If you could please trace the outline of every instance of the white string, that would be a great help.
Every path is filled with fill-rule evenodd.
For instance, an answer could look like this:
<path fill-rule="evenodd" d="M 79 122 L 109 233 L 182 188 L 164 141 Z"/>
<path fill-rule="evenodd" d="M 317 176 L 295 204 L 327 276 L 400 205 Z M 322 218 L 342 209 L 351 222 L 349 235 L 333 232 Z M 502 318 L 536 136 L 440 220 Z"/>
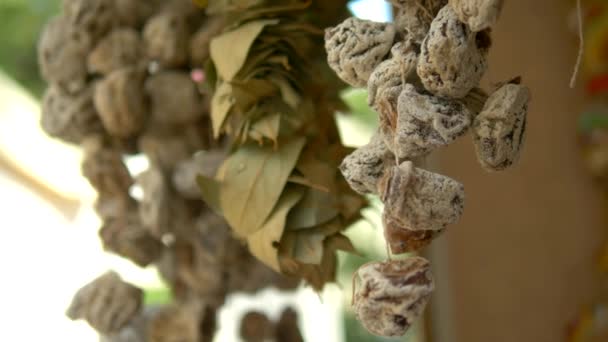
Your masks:
<path fill-rule="evenodd" d="M 576 83 L 577 76 L 581 65 L 584 52 L 584 41 L 583 14 L 581 0 L 577 0 L 577 17 L 578 23 L 579 43 L 579 47 L 578 54 L 576 62 L 570 82 L 570 88 L 574 88 Z"/>

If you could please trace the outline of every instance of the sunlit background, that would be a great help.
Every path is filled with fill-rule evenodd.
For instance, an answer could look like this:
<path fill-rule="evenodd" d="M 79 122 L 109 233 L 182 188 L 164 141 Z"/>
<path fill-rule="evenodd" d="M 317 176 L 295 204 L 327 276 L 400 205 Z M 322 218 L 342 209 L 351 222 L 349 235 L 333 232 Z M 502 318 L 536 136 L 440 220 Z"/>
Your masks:
<path fill-rule="evenodd" d="M 3 207 L 0 223 L 4 230 L 0 254 L 1 285 L 0 290 L 0 341 L 98 341 L 97 333 L 85 323 L 71 321 L 63 315 L 75 291 L 84 284 L 109 269 L 117 270 L 124 279 L 146 289 L 145 303 L 160 303 L 169 300 L 169 292 L 152 268 L 142 269 L 125 260 L 103 251 L 97 233 L 101 223 L 93 209 L 94 191 L 80 174 L 81 154 L 77 148 L 49 138 L 39 127 L 40 98 L 45 85 L 38 77 L 35 48 L 38 34 L 45 22 L 58 11 L 58 0 L 2 0 L 0 6 L 0 84 L 0 196 Z M 364 257 L 341 255 L 339 284 L 327 286 L 321 295 L 303 287 L 294 295 L 280 294 L 269 289 L 254 296 L 237 295 L 230 297 L 220 315 L 220 329 L 216 341 L 237 341 L 239 316 L 251 308 L 267 312 L 270 318 L 277 318 L 285 305 L 293 304 L 300 312 L 300 323 L 306 341 L 387 341 L 370 336 L 357 324 L 348 308 L 352 272 L 362 263 L 370 259 L 383 257 L 385 248 L 379 233 L 379 202 L 364 212 L 365 220 L 352 227 L 347 234 L 355 237 L 356 245 Z M 375 115 L 366 107 L 366 93 L 351 89 L 343 95 L 355 115 L 338 114 L 343 138 L 349 146 L 363 145 L 374 131 Z M 352 1 L 349 7 L 357 15 L 369 20 L 388 21 L 391 7 L 383 1 L 373 0 Z M 134 175 L 146 169 L 147 160 L 134 159 L 127 162 Z"/>

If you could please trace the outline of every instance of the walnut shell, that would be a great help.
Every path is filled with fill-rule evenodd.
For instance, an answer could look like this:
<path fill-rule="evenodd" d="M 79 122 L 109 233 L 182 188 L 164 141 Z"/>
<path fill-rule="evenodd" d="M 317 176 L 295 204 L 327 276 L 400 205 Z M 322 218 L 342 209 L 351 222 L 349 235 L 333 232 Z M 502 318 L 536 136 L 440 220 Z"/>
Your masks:
<path fill-rule="evenodd" d="M 102 122 L 107 131 L 112 135 L 121 138 L 126 138 L 134 136 L 140 133 L 144 126 L 147 116 L 147 103 L 143 88 L 145 77 L 145 72 L 136 68 L 128 68 L 115 71 L 99 82 L 95 90 L 94 102 Z"/>
<path fill-rule="evenodd" d="M 189 42 L 189 33 L 188 26 L 183 17 L 173 12 L 162 12 L 149 19 L 144 28 L 143 32 L 145 51 L 147 57 L 158 62 L 160 65 L 168 68 L 184 66 L 188 62 Z"/>
<path fill-rule="evenodd" d="M 205 108 L 202 97 L 199 92 L 196 85 L 188 73 L 176 71 L 164 71 L 153 75 L 148 78 L 145 84 L 145 90 L 150 100 L 151 105 L 150 109 L 152 117 L 160 123 L 167 123 L 180 124 L 193 122 L 201 118 L 205 112 Z"/>
<path fill-rule="evenodd" d="M 99 42 L 87 57 L 87 68 L 90 73 L 108 74 L 114 71 L 122 68 L 131 66 L 139 62 L 142 56 L 142 42 L 138 32 L 132 29 L 126 28 L 118 29 L 112 31 Z"/>
<path fill-rule="evenodd" d="M 101 37 L 111 29 L 117 22 L 115 0 L 63 0 L 63 13 L 67 18 L 70 25 L 77 31 L 87 33 L 95 40 Z"/>
<path fill-rule="evenodd" d="M 464 189 L 463 185 L 448 177 L 414 167 L 412 161 L 407 161 L 387 169 L 378 186 L 380 197 L 385 205 L 384 209 L 387 215 L 400 226 L 415 231 L 425 230 L 440 231 L 446 228 L 450 224 L 456 223 L 460 218 L 464 209 Z"/>
<path fill-rule="evenodd" d="M 395 165 L 395 160 L 394 156 L 388 149 L 384 143 L 380 134 L 376 133 L 367 145 L 359 148 L 345 158 L 340 165 L 340 170 L 352 189 L 361 194 L 376 193 L 377 189 L 377 184 L 386 168 Z"/>
<path fill-rule="evenodd" d="M 421 52 L 417 68 L 417 72 L 425 88 L 436 95 L 455 99 L 464 97 L 472 89 L 478 85 L 487 68 L 487 54 L 490 42 L 488 33 L 484 31 L 477 33 L 473 32 L 459 20 L 452 7 L 448 5 L 441 9 L 431 25 L 429 33 L 422 43 Z"/>
<path fill-rule="evenodd" d="M 408 42 L 397 42 L 391 49 L 391 56 L 377 66 L 370 76 L 367 84 L 368 94 L 368 104 L 378 112 L 381 106 L 376 101 L 382 99 L 382 93 L 387 89 L 403 85 L 416 68 L 418 55 L 414 46 Z"/>
<path fill-rule="evenodd" d="M 106 220 L 100 230 L 99 235 L 103 243 L 104 250 L 113 252 L 132 261 L 140 267 L 145 267 L 160 258 L 163 248 L 163 244 L 155 238 L 144 228 L 141 225 L 139 217 L 136 212 L 120 218 Z"/>
<path fill-rule="evenodd" d="M 530 99 L 530 91 L 526 86 L 510 83 L 504 85 L 491 94 L 480 114 L 474 119 L 473 128 L 473 139 L 479 162 L 487 171 L 498 171 L 503 170 L 512 165 L 519 159 L 525 138 L 525 132 L 527 112 Z"/>
<path fill-rule="evenodd" d="M 93 87 L 88 87 L 74 95 L 67 94 L 57 87 L 51 86 L 47 90 L 43 98 L 41 116 L 40 122 L 43 130 L 50 136 L 61 139 L 67 142 L 78 144 L 88 135 L 103 134 L 104 130 L 93 103 Z"/>
<path fill-rule="evenodd" d="M 429 298 L 434 289 L 434 282 L 430 270 L 429 262 L 421 257 L 414 257 L 402 260 L 395 260 L 384 262 L 371 262 L 360 267 L 355 274 L 354 310 L 357 318 L 368 331 L 375 335 L 389 337 L 403 336 L 416 319 L 421 316 Z"/>
<path fill-rule="evenodd" d="M 449 0 L 449 4 L 462 22 L 466 23 L 473 32 L 478 32 L 493 26 L 497 21 L 503 6 L 504 0 Z"/>
<path fill-rule="evenodd" d="M 344 82 L 356 87 L 365 87 L 371 74 L 376 67 L 385 57 L 389 53 L 395 37 L 395 30 L 391 23 L 381 23 L 350 17 L 336 27 L 325 29 L 325 46 L 328 56 L 328 64 Z"/>
<path fill-rule="evenodd" d="M 89 52 L 90 38 L 84 33 L 72 28 L 64 17 L 59 16 L 50 20 L 45 27 L 40 37 L 38 44 L 38 61 L 42 77 L 50 83 L 55 85 L 68 93 L 77 93 L 85 88 L 87 79 L 86 56 Z"/>
<path fill-rule="evenodd" d="M 143 297 L 143 290 L 123 281 L 117 273 L 110 271 L 97 278 L 90 283 L 81 288 L 75 295 L 67 311 L 66 315 L 73 320 L 84 319 L 95 329 L 99 332 L 105 334 L 110 334 L 118 331 L 129 323 L 129 321 L 137 315 L 140 309 Z"/>
<path fill-rule="evenodd" d="M 456 101 L 433 96 L 423 92 L 419 92 L 414 86 L 406 84 L 398 99 L 398 115 L 394 135 L 394 151 L 400 160 L 409 159 L 425 155 L 437 148 L 447 145 L 466 133 L 471 124 L 472 114 L 463 103 Z"/>
<path fill-rule="evenodd" d="M 130 187 L 133 185 L 133 180 L 122 158 L 122 153 L 116 149 L 105 147 L 100 137 L 89 137 L 83 141 L 83 144 L 85 152 L 83 161 L 81 166 L 82 174 L 99 193 L 111 196 L 128 196 Z"/>

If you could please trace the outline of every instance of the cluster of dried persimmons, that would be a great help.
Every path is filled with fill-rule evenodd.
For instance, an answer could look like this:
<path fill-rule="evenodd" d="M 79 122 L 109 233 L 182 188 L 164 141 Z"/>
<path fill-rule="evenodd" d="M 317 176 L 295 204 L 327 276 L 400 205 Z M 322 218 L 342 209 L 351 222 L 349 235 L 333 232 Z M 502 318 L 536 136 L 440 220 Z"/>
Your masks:
<path fill-rule="evenodd" d="M 488 96 L 478 86 L 487 66 L 486 57 L 490 46 L 489 27 L 497 20 L 502 0 L 392 0 L 397 11 L 394 23 L 377 23 L 348 17 L 346 1 L 278 0 L 228 0 L 196 1 L 198 7 L 188 0 L 63 0 L 62 13 L 48 24 L 38 44 L 41 72 L 50 85 L 43 100 L 42 126 L 49 135 L 83 147 L 82 172 L 98 193 L 95 209 L 102 220 L 100 235 L 104 248 L 143 266 L 154 265 L 172 290 L 173 302 L 159 307 L 142 304 L 143 291 L 121 279 L 115 272 L 108 272 L 80 289 L 67 312 L 72 319 L 84 319 L 108 341 L 211 341 L 216 331 L 216 316 L 228 295 L 272 286 L 291 291 L 303 280 L 317 290 L 336 279 L 337 250 L 355 251 L 344 230 L 361 218 L 360 211 L 366 204 L 364 194 L 377 193 L 384 203 L 383 224 L 391 253 L 417 252 L 462 215 L 464 200 L 463 186 L 450 178 L 416 167 L 427 154 L 472 130 L 480 163 L 488 170 L 502 170 L 517 160 L 523 140 L 529 92 L 517 79 L 505 83 Z M 372 333 L 384 336 L 402 336 L 423 310 L 434 285 L 427 261 L 419 257 L 366 264 L 357 271 L 354 305 L 359 320 Z M 369 144 L 354 151 L 342 145 L 333 113 L 345 109 L 338 93 L 346 86 L 340 79 L 354 87 L 368 87 L 370 105 L 379 113 L 381 126 Z M 241 337 L 247 341 L 302 341 L 294 311 L 287 309 L 276 324 L 257 311 L 246 314 L 241 323 Z M 142 154 L 150 161 L 148 169 L 135 177 L 128 169 L 124 160 Z"/>

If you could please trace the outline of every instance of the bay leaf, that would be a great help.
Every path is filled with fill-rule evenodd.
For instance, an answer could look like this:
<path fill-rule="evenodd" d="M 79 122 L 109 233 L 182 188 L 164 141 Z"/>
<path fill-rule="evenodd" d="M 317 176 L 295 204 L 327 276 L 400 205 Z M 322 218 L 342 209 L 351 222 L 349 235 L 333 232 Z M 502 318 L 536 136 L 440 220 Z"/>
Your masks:
<path fill-rule="evenodd" d="M 329 192 L 329 189 L 326 188 L 320 185 L 316 184 L 304 177 L 300 175 L 293 175 L 293 174 L 288 178 L 288 182 L 302 185 L 321 191 L 325 192 Z"/>
<path fill-rule="evenodd" d="M 275 84 L 279 87 L 282 97 L 285 102 L 286 103 L 293 108 L 297 108 L 300 103 L 301 98 L 298 93 L 285 78 L 277 75 L 272 75 L 269 79 Z"/>
<path fill-rule="evenodd" d="M 249 134 L 252 138 L 257 140 L 265 137 L 269 139 L 276 145 L 279 132 L 281 116 L 278 112 L 273 114 L 267 115 L 262 118 L 258 120 L 253 124 L 249 130 Z"/>
<path fill-rule="evenodd" d="M 320 264 L 322 259 L 324 250 L 323 243 L 325 236 L 318 233 L 313 233 L 299 232 L 296 236 L 296 240 L 293 258 L 301 263 L 308 264 Z"/>
<path fill-rule="evenodd" d="M 312 227 L 320 225 L 329 221 L 336 217 L 339 213 L 339 204 L 335 195 L 327 192 L 323 192 L 312 188 L 308 188 L 304 197 L 290 212 L 287 218 L 287 226 L 292 230 Z"/>
<path fill-rule="evenodd" d="M 259 229 L 265 221 L 277 202 L 302 150 L 306 140 L 305 138 L 298 138 L 280 145 L 276 150 L 270 146 L 261 146 L 251 143 L 240 146 L 226 161 L 226 166 L 223 170 L 223 182 L 220 191 L 220 202 L 222 211 L 226 219 L 238 237 L 245 238 Z"/>
<path fill-rule="evenodd" d="M 268 19 L 266 20 L 258 20 L 249 22 L 242 25 L 231 31 L 222 34 L 212 39 L 210 45 L 210 55 L 216 67 L 218 74 L 224 81 L 228 81 L 232 80 L 242 67 L 246 60 L 253 43 L 267 25 L 274 25 L 278 23 L 279 19 Z"/>
<path fill-rule="evenodd" d="M 213 179 L 204 175 L 198 175 L 196 178 L 197 183 L 204 201 L 215 213 L 219 215 L 223 215 L 221 210 L 220 195 L 220 183 Z"/>
<path fill-rule="evenodd" d="M 211 104 L 211 116 L 212 126 L 214 138 L 218 138 L 220 134 L 222 126 L 228 114 L 233 106 L 234 102 L 232 95 L 232 86 L 227 82 L 222 82 L 218 87 L 215 92 L 212 99 Z"/>
<path fill-rule="evenodd" d="M 277 272 L 281 271 L 278 253 L 279 253 L 279 245 L 285 226 L 286 218 L 289 211 L 303 197 L 303 193 L 294 188 L 286 188 L 269 217 L 264 223 L 260 229 L 249 236 L 247 240 L 250 252 L 260 260 Z"/>

